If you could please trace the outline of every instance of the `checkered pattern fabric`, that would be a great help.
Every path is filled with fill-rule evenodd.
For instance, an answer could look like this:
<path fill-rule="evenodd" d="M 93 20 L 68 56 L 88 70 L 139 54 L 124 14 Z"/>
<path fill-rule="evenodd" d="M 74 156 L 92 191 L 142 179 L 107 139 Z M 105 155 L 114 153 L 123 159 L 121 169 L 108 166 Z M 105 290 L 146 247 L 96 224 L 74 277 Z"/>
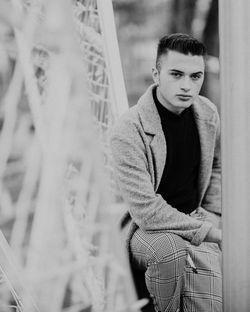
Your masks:
<path fill-rule="evenodd" d="M 145 279 L 147 287 L 152 298 L 157 312 L 222 312 L 222 297 L 221 258 L 221 253 L 216 244 L 208 243 L 203 243 L 199 246 L 194 246 L 177 235 L 169 233 L 146 233 L 137 229 L 130 242 L 130 247 L 133 259 L 135 263 L 145 270 Z M 188 253 L 197 269 L 197 273 L 194 272 L 187 259 Z"/>

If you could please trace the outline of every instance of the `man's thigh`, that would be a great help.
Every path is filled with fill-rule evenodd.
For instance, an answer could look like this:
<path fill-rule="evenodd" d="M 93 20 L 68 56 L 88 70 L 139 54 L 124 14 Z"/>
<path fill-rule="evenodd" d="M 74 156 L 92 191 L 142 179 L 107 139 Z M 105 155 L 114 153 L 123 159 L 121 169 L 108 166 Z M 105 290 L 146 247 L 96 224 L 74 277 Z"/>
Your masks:
<path fill-rule="evenodd" d="M 199 246 L 194 246 L 188 243 L 188 247 L 189 253 L 197 269 L 197 273 L 194 273 L 189 265 L 186 266 L 185 282 L 184 290 L 182 294 L 183 302 L 183 311 L 186 312 L 190 311 L 197 312 L 203 311 L 222 312 L 222 284 L 221 261 L 221 252 L 216 244 L 210 243 L 203 243 Z"/>
<path fill-rule="evenodd" d="M 178 310 L 180 306 L 182 290 L 184 286 L 186 260 L 187 256 L 187 246 L 185 241 L 180 237 L 174 234 L 168 233 L 146 233 L 138 229 L 132 238 L 130 245 L 132 255 L 132 259 L 134 263 L 145 271 L 145 279 L 148 290 L 153 300 L 156 311 L 173 312 Z"/>

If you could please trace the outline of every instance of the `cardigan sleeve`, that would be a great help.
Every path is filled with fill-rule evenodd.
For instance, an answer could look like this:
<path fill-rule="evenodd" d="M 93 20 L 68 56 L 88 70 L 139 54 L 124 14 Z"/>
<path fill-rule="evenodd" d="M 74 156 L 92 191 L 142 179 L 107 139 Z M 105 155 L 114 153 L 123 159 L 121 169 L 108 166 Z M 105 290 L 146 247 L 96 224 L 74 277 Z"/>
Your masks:
<path fill-rule="evenodd" d="M 148 156 L 146 152 L 145 142 L 142 138 L 145 134 L 141 128 L 135 123 L 128 119 L 124 119 L 119 121 L 112 131 L 110 143 L 114 169 L 114 173 L 119 191 L 128 207 L 130 215 L 135 223 L 143 230 L 148 232 L 163 231 L 175 233 L 195 245 L 199 245 L 205 238 L 212 226 L 210 222 L 197 220 L 188 215 L 180 212 L 165 201 L 162 196 L 156 193 L 153 186 L 152 179 L 149 171 Z"/>

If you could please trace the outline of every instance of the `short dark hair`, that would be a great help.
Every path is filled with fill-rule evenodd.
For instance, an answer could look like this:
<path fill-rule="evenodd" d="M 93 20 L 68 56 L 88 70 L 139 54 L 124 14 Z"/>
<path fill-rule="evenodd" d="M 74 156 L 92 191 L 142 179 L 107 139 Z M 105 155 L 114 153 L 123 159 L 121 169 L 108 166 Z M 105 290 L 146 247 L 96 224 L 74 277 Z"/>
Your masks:
<path fill-rule="evenodd" d="M 179 33 L 175 33 L 173 34 L 164 36 L 159 40 L 157 49 L 156 64 L 156 68 L 159 69 L 160 63 L 160 59 L 162 55 L 166 55 L 169 50 L 176 51 L 187 55 L 188 54 L 196 55 L 205 57 L 206 55 L 206 48 L 203 43 L 202 43 L 190 35 L 188 34 Z"/>

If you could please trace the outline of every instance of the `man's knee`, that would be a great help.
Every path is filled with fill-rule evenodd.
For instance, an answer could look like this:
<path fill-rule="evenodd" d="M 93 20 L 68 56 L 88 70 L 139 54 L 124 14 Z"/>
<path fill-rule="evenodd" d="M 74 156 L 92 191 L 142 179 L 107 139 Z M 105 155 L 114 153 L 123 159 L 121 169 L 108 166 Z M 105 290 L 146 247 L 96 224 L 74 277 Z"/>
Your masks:
<path fill-rule="evenodd" d="M 177 261 L 181 271 L 185 267 L 186 263 L 187 251 L 187 246 L 185 241 L 180 236 L 170 233 L 146 233 L 139 229 L 138 229 L 132 238 L 130 242 L 130 248 L 132 255 L 132 259 L 138 264 L 146 269 L 150 264 L 155 263 L 169 262 L 169 263 Z"/>
<path fill-rule="evenodd" d="M 172 261 L 178 261 L 180 265 L 184 267 L 186 261 L 187 251 L 187 247 L 186 243 L 180 236 L 170 233 L 154 233 L 156 234 L 151 234 L 152 236 L 150 241 L 148 245 L 148 249 L 147 254 L 148 264 L 157 262 L 158 263 Z"/>

